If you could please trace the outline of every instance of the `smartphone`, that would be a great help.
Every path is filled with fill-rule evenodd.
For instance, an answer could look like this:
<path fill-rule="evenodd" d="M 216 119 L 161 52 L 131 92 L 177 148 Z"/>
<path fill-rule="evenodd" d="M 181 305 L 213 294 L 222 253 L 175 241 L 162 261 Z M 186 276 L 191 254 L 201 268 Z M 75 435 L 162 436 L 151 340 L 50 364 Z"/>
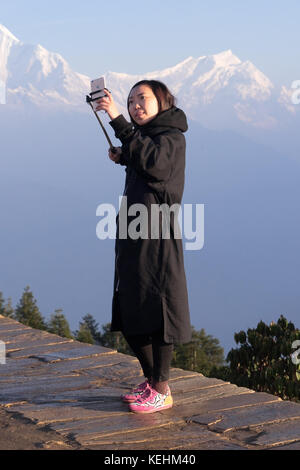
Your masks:
<path fill-rule="evenodd" d="M 91 101 L 94 111 L 96 105 L 95 101 L 104 96 L 105 96 L 104 90 L 105 86 L 105 81 L 104 77 L 100 77 L 100 78 L 92 80 L 91 83 L 91 91 L 90 95 L 91 97 Z"/>

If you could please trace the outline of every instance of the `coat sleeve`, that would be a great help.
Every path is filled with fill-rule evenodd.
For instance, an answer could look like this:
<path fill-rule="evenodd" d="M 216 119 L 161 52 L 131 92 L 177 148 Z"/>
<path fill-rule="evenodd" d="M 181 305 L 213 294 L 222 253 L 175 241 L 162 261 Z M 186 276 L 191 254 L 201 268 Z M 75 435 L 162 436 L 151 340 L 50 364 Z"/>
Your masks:
<path fill-rule="evenodd" d="M 132 124 L 128 122 L 122 114 L 108 123 L 111 125 L 115 132 L 115 136 L 124 144 L 130 141 L 132 138 L 134 134 L 134 128 Z"/>
<path fill-rule="evenodd" d="M 148 136 L 144 136 L 138 131 L 130 134 L 124 122 L 128 124 L 124 117 L 124 121 L 119 120 L 118 127 L 116 131 L 116 136 L 122 141 L 122 154 L 120 162 L 123 165 L 127 165 L 131 166 L 143 177 L 149 182 L 158 182 L 163 183 L 167 182 L 170 177 L 173 168 L 175 164 L 175 160 L 178 150 L 178 146 L 182 146 L 183 151 L 185 147 L 185 139 L 181 132 L 167 130 L 153 137 Z"/>

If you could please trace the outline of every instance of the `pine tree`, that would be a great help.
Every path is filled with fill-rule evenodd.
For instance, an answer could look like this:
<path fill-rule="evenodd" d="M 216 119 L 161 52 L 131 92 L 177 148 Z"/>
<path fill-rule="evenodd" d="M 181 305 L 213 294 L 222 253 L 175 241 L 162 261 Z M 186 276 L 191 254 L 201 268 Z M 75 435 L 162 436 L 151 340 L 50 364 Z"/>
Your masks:
<path fill-rule="evenodd" d="M 102 327 L 103 333 L 100 333 L 100 344 L 105 347 L 117 350 L 119 352 L 126 354 L 133 355 L 133 353 L 121 332 L 111 332 L 110 329 L 111 325 L 112 324 L 108 323 L 104 325 L 102 325 Z"/>
<path fill-rule="evenodd" d="M 47 325 L 47 331 L 54 334 L 64 337 L 72 339 L 73 337 L 71 333 L 71 332 L 68 321 L 62 313 L 62 309 L 56 309 L 54 314 L 51 315 L 50 320 Z"/>
<path fill-rule="evenodd" d="M 46 324 L 37 306 L 36 300 L 33 295 L 28 285 L 24 290 L 23 294 L 16 308 L 15 312 L 15 316 L 16 320 L 26 325 L 37 329 L 46 330 Z"/>
<path fill-rule="evenodd" d="M 98 325 L 95 320 L 91 314 L 86 314 L 79 323 L 79 330 L 76 330 L 74 334 L 75 338 L 79 341 L 86 342 L 92 344 L 100 344 L 100 334 L 98 330 Z"/>
<path fill-rule="evenodd" d="M 3 315 L 10 318 L 15 318 L 15 314 L 14 309 L 12 305 L 12 299 L 10 298 L 8 298 L 6 303 L 3 308 L 3 312 L 2 315 Z"/>
<path fill-rule="evenodd" d="M 78 341 L 91 344 L 94 344 L 94 340 L 91 332 L 85 323 L 80 323 L 79 331 L 78 329 L 75 333 L 75 339 Z"/>
<path fill-rule="evenodd" d="M 100 334 L 98 324 L 91 314 L 86 314 L 82 319 L 87 328 L 90 332 L 92 336 L 94 345 L 95 344 L 100 344 Z"/>
<path fill-rule="evenodd" d="M 209 375 L 213 367 L 222 366 L 224 362 L 224 350 L 220 345 L 218 339 L 206 334 L 204 329 L 198 331 L 192 326 L 192 338 L 191 342 L 184 344 L 175 346 L 173 355 L 172 366 L 181 368 L 187 370 L 191 370 L 199 372 L 205 375 Z"/>
<path fill-rule="evenodd" d="M 4 299 L 3 294 L 0 290 L 0 315 L 4 315 L 5 317 L 4 312 Z"/>
<path fill-rule="evenodd" d="M 6 304 L 3 303 L 5 302 L 2 291 L 1 293 L 0 291 L 0 315 L 2 315 L 6 317 L 14 318 L 14 309 L 12 306 L 12 299 L 10 298 L 9 297 Z"/>

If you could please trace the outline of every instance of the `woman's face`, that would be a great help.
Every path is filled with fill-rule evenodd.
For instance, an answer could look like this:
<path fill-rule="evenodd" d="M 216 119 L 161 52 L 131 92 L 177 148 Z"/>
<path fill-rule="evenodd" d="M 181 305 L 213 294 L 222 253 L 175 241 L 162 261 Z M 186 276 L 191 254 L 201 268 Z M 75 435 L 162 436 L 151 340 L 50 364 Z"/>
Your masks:
<path fill-rule="evenodd" d="M 146 124 L 150 121 L 158 114 L 159 110 L 158 102 L 155 95 L 150 87 L 146 85 L 139 85 L 131 90 L 128 101 L 129 111 L 131 117 L 137 124 L 142 125 Z"/>

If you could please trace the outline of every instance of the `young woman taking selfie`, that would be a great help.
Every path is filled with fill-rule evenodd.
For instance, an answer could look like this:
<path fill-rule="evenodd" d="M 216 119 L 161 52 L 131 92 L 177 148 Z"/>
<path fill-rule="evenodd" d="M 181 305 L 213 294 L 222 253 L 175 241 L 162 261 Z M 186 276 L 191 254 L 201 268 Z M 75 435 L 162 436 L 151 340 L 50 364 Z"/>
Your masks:
<path fill-rule="evenodd" d="M 185 168 L 185 138 L 183 134 L 188 128 L 185 113 L 175 106 L 175 98 L 163 83 L 153 80 L 142 80 L 133 86 L 128 96 L 127 107 L 132 122 L 128 122 L 118 110 L 111 93 L 105 89 L 106 96 L 98 100 L 96 111 L 105 110 L 111 119 L 110 123 L 122 145 L 113 154 L 109 149 L 109 158 L 116 163 L 126 167 L 126 177 L 124 195 L 127 199 L 128 212 L 133 203 L 143 204 L 149 211 L 147 230 L 149 236 L 133 239 L 130 234 L 126 237 L 119 237 L 120 221 L 120 211 L 117 217 L 117 232 L 115 248 L 115 271 L 112 313 L 111 331 L 121 331 L 140 363 L 145 380 L 128 393 L 122 396 L 123 401 L 128 403 L 131 411 L 138 413 L 151 413 L 172 407 L 173 400 L 168 382 L 174 344 L 187 343 L 191 338 L 188 299 L 181 238 L 174 236 L 174 218 L 170 223 L 170 237 L 162 237 L 162 227 L 160 222 L 158 237 L 151 237 L 153 220 L 150 216 L 152 205 L 166 204 L 170 209 L 173 204 L 181 204 L 184 186 Z M 127 227 L 132 217 L 128 216 Z"/>

